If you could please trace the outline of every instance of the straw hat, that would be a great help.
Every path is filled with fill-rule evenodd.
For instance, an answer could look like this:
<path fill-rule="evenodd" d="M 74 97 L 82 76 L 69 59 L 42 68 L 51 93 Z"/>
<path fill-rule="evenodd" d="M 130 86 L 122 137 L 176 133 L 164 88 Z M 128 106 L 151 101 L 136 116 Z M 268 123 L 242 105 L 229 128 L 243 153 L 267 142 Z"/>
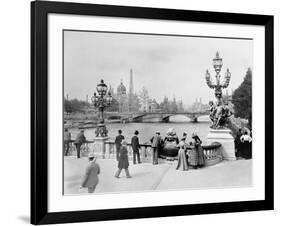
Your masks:
<path fill-rule="evenodd" d="M 91 152 L 88 154 L 88 158 L 95 158 L 95 156 L 93 152 Z"/>

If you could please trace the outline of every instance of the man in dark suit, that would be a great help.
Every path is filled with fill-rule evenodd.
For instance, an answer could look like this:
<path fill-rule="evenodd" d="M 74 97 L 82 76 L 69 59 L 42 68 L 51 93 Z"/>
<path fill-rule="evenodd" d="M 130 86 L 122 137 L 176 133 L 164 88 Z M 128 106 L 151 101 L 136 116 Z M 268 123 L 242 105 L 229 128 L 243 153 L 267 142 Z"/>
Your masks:
<path fill-rule="evenodd" d="M 158 163 L 158 154 L 161 148 L 162 142 L 161 135 L 160 137 L 160 133 L 158 130 L 153 138 L 152 136 L 151 142 L 151 146 L 153 151 L 153 155 L 152 157 L 153 161 L 153 165 L 157 165 Z"/>
<path fill-rule="evenodd" d="M 133 151 L 133 164 L 136 164 L 136 156 L 137 158 L 138 163 L 141 163 L 140 158 L 139 147 L 140 149 L 138 134 L 140 133 L 136 130 L 134 134 L 136 134 L 132 137 L 131 142 L 131 143 Z"/>
<path fill-rule="evenodd" d="M 122 130 L 118 130 L 118 134 L 115 139 L 116 153 L 116 160 L 119 161 L 120 151 L 122 139 L 123 141 L 125 138 L 122 134 Z"/>
<path fill-rule="evenodd" d="M 82 144 L 86 142 L 86 139 L 84 135 L 84 130 L 81 130 L 77 135 L 75 140 L 74 143 L 76 147 L 77 153 L 77 158 L 80 158 L 80 149 Z"/>

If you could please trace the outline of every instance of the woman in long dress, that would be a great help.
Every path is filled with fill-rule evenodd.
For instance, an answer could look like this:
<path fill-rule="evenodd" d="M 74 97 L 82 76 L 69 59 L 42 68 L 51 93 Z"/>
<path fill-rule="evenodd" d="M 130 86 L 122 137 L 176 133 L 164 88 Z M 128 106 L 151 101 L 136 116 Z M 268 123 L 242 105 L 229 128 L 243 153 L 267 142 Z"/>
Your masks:
<path fill-rule="evenodd" d="M 193 147 L 191 152 L 195 155 L 194 158 L 195 161 L 197 156 L 197 162 L 194 161 L 194 166 L 195 168 L 200 167 L 200 168 L 204 166 L 205 164 L 205 159 L 204 152 L 202 146 L 201 147 L 202 142 L 198 135 L 195 132 L 194 134 L 193 132 L 192 137 L 194 141 L 193 142 L 192 141 Z M 198 164 L 195 164 L 196 163 Z"/>
<path fill-rule="evenodd" d="M 198 167 L 198 152 L 195 146 L 195 143 L 194 142 L 190 142 L 190 146 L 192 147 L 191 150 L 188 151 L 188 163 L 192 168 L 197 169 Z"/>
<path fill-rule="evenodd" d="M 180 149 L 179 148 L 178 155 L 178 163 L 176 168 L 177 170 L 181 170 L 183 171 L 188 170 L 188 164 L 186 156 L 186 145 L 184 141 L 185 140 L 181 140 L 179 144 L 178 145 Z"/>

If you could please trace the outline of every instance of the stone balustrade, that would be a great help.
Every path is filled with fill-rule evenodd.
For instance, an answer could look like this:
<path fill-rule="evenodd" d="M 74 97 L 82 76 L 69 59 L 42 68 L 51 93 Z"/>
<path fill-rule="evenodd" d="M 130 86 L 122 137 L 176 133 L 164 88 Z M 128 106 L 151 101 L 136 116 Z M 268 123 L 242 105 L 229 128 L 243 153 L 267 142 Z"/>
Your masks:
<path fill-rule="evenodd" d="M 95 155 L 99 158 L 115 159 L 116 157 L 116 152 L 115 143 L 112 141 L 107 141 L 109 140 L 105 141 L 105 153 L 97 152 L 95 152 L 94 143 L 94 141 L 88 141 L 81 146 L 81 157 L 85 156 L 86 157 L 90 151 L 94 151 Z M 206 161 L 206 165 L 208 166 L 216 164 L 222 161 L 222 155 L 220 152 L 221 143 L 215 142 L 209 145 L 202 145 L 202 149 L 203 148 Z M 140 144 L 140 154 L 142 162 L 151 162 L 152 157 L 152 153 L 151 144 Z M 73 139 L 70 143 L 69 155 L 76 155 L 76 150 Z M 128 155 L 130 160 L 132 160 L 133 156 L 133 152 L 132 147 L 130 143 L 127 144 L 128 148 Z M 191 149 L 192 147 L 187 145 L 187 149 Z"/>
<path fill-rule="evenodd" d="M 220 150 L 221 144 L 217 142 L 215 142 L 209 145 L 202 145 L 202 147 L 204 151 L 205 159 L 206 159 L 205 164 L 207 166 L 214 165 L 222 161 L 223 159 L 223 158 L 222 154 Z"/>

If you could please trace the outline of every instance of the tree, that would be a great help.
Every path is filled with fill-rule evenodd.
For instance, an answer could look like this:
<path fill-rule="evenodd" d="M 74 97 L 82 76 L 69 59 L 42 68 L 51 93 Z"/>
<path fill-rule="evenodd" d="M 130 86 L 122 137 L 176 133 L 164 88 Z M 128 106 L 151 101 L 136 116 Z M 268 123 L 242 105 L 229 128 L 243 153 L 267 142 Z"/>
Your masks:
<path fill-rule="evenodd" d="M 252 120 L 252 71 L 249 67 L 248 70 L 244 78 L 244 80 L 241 84 L 234 92 L 232 97 L 232 101 L 234 105 L 234 113 L 235 117 L 239 117 L 243 118 L 248 119 L 250 128 L 251 128 Z"/>
<path fill-rule="evenodd" d="M 87 107 L 89 107 L 89 103 L 85 101 L 77 100 L 79 99 L 74 99 L 70 100 L 64 99 L 64 107 L 65 111 L 69 113 L 72 112 L 81 112 Z"/>

